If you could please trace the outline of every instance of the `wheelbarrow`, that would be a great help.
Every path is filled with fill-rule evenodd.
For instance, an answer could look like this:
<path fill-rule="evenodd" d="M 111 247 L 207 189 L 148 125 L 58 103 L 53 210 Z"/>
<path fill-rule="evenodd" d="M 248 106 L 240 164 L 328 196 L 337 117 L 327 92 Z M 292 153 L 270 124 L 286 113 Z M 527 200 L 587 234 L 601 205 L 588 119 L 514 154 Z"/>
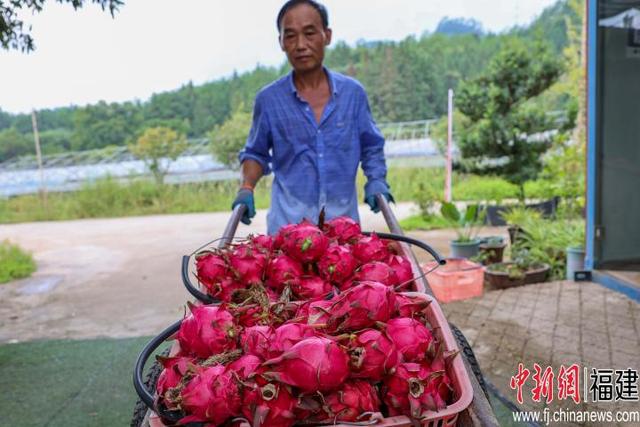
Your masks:
<path fill-rule="evenodd" d="M 442 411 L 435 412 L 419 425 L 432 427 L 449 426 L 499 426 L 489 402 L 485 384 L 479 365 L 469 344 L 460 330 L 447 322 L 441 309 L 436 301 L 425 274 L 420 268 L 417 258 L 411 248 L 410 244 L 426 251 L 440 264 L 444 264 L 438 253 L 425 243 L 404 235 L 394 214 L 385 198 L 378 194 L 376 198 L 389 229 L 390 233 L 375 233 L 381 238 L 395 241 L 400 252 L 411 261 L 414 278 L 414 293 L 432 302 L 428 307 L 427 317 L 430 323 L 435 326 L 434 332 L 445 345 L 447 350 L 459 350 L 459 355 L 453 358 L 447 369 L 452 378 L 456 397 L 455 402 Z M 159 362 L 154 362 L 144 377 L 144 367 L 150 356 L 166 341 L 173 338 L 181 325 L 181 320 L 171 325 L 148 343 L 137 358 L 133 374 L 134 387 L 140 399 L 135 405 L 131 427 L 161 427 L 165 425 L 160 418 L 171 419 L 172 414 L 166 412 L 161 415 L 162 409 L 156 407 L 155 391 L 158 378 L 163 369 Z M 198 300 L 206 304 L 214 304 L 218 302 L 193 284 L 189 277 L 190 256 L 184 256 L 181 269 L 183 282 L 188 292 Z M 246 207 L 239 204 L 233 211 L 222 236 L 218 241 L 218 246 L 223 247 L 230 243 L 234 238 L 238 225 Z M 397 416 L 356 424 L 386 427 L 408 427 L 417 425 L 406 416 Z M 165 350 L 165 354 L 170 354 L 178 347 L 174 344 L 172 348 Z M 353 422 L 338 425 L 353 425 Z"/>

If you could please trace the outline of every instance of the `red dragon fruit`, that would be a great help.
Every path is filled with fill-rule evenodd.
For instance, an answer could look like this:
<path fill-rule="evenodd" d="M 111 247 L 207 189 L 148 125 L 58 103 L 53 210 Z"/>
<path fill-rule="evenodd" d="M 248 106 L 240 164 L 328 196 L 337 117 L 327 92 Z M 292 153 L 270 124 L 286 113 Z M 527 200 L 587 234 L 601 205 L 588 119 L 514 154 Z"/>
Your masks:
<path fill-rule="evenodd" d="M 350 365 L 352 370 L 351 375 L 352 378 L 358 378 L 369 379 L 375 381 L 381 380 L 383 376 L 392 372 L 400 361 L 399 353 L 390 338 L 383 332 L 373 329 L 365 329 L 352 336 L 349 345 Z"/>
<path fill-rule="evenodd" d="M 434 371 L 427 364 L 409 363 L 403 363 L 397 366 L 396 372 L 392 375 L 385 377 L 384 381 L 383 398 L 388 407 L 391 416 L 406 415 L 418 420 L 425 418 L 425 411 L 436 411 L 446 408 L 446 404 L 451 396 L 451 381 L 443 370 Z"/>
<path fill-rule="evenodd" d="M 270 312 L 264 310 L 263 307 L 257 304 L 248 304 L 246 305 L 237 306 L 233 311 L 238 325 L 246 328 L 247 327 L 270 324 L 272 320 L 271 317 Z"/>
<path fill-rule="evenodd" d="M 337 240 L 338 243 L 342 245 L 355 242 L 361 234 L 361 227 L 356 221 L 349 217 L 343 216 L 331 219 L 325 223 L 325 232 L 328 237 L 333 240 Z"/>
<path fill-rule="evenodd" d="M 218 306 L 194 305 L 188 304 L 191 311 L 182 322 L 177 336 L 181 349 L 200 358 L 207 358 L 212 355 L 236 348 L 237 330 L 232 314 L 222 305 Z"/>
<path fill-rule="evenodd" d="M 313 393 L 318 391 L 325 392 L 339 387 L 347 378 L 349 374 L 348 356 L 341 346 L 335 341 L 322 337 L 312 337 L 300 341 L 280 356 L 265 362 L 265 366 L 269 366 L 273 369 L 265 374 L 280 382 L 299 388 L 304 392 Z"/>
<path fill-rule="evenodd" d="M 380 261 L 384 261 L 388 258 L 390 254 L 387 243 L 381 239 L 374 233 L 369 236 L 362 236 L 353 246 L 353 253 L 356 258 L 362 262 Z"/>
<path fill-rule="evenodd" d="M 264 359 L 268 358 L 269 351 L 275 330 L 270 326 L 255 325 L 244 329 L 240 340 L 244 354 L 252 354 Z"/>
<path fill-rule="evenodd" d="M 332 392 L 324 397 L 324 404 L 322 407 L 324 414 L 324 421 L 329 422 L 345 421 L 349 422 L 358 421 L 362 414 L 368 412 L 379 412 L 380 401 L 378 397 L 376 389 L 369 382 L 360 380 L 346 382 L 340 390 Z"/>
<path fill-rule="evenodd" d="M 302 276 L 298 284 L 292 284 L 292 293 L 298 298 L 304 300 L 313 300 L 324 297 L 333 291 L 333 286 L 320 277 L 316 276 Z"/>
<path fill-rule="evenodd" d="M 262 284 L 267 261 L 267 255 L 253 248 L 248 244 L 241 244 L 233 250 L 229 256 L 229 265 L 238 282 L 243 284 L 247 287 L 253 284 Z"/>
<path fill-rule="evenodd" d="M 280 228 L 280 229 L 275 236 L 273 242 L 272 250 L 279 250 L 283 248 L 284 244 L 287 239 L 290 232 L 295 228 L 297 224 L 287 224 Z"/>
<path fill-rule="evenodd" d="M 208 289 L 213 289 L 221 282 L 227 278 L 229 271 L 226 261 L 222 256 L 212 252 L 203 252 L 203 253 L 196 255 L 196 275 L 199 281 Z"/>
<path fill-rule="evenodd" d="M 374 281 L 385 284 L 385 285 L 394 287 L 399 283 L 395 272 L 391 267 L 384 263 L 375 261 L 360 266 L 354 276 L 353 281 Z"/>
<path fill-rule="evenodd" d="M 340 285 L 353 274 L 354 270 L 357 266 L 357 261 L 348 247 L 340 245 L 331 245 L 318 263 L 318 268 L 322 277 L 331 282 Z"/>
<path fill-rule="evenodd" d="M 329 310 L 329 318 L 327 322 L 327 327 L 330 332 L 346 332 L 374 326 L 378 322 L 386 322 L 391 316 L 395 308 L 395 293 L 392 288 L 377 282 L 366 281 L 349 289 L 337 297 L 336 300 Z"/>
<path fill-rule="evenodd" d="M 407 317 L 424 319 L 425 311 L 430 302 L 430 301 L 424 298 L 416 296 L 411 296 L 400 293 L 396 293 L 396 304 L 395 317 Z"/>
<path fill-rule="evenodd" d="M 302 265 L 297 261 L 283 253 L 270 260 L 267 267 L 267 285 L 276 291 L 281 292 L 285 286 L 294 286 L 298 284 L 303 273 Z"/>
<path fill-rule="evenodd" d="M 243 391 L 243 403 L 242 412 L 245 417 L 252 422 L 252 427 L 289 427 L 293 425 L 297 419 L 294 412 L 297 405 L 297 400 L 292 394 L 289 389 L 285 384 L 273 383 L 260 383 L 256 382 L 246 387 Z"/>
<path fill-rule="evenodd" d="M 245 380 L 251 375 L 262 365 L 263 361 L 261 358 L 252 354 L 245 354 L 233 362 L 228 365 L 228 370 L 236 372 L 238 376 L 241 380 Z"/>
<path fill-rule="evenodd" d="M 188 415 L 180 420 L 181 425 L 191 422 L 209 422 L 217 425 L 222 423 L 230 417 L 239 414 L 241 407 L 240 390 L 231 372 L 221 365 L 215 365 L 207 368 L 202 368 L 181 392 L 181 406 Z"/>
<path fill-rule="evenodd" d="M 390 255 L 386 262 L 394 271 L 398 280 L 398 284 L 402 285 L 406 285 L 412 281 L 413 277 L 413 272 L 411 264 L 409 260 L 403 256 L 399 255 Z"/>
<path fill-rule="evenodd" d="M 189 366 L 195 364 L 195 359 L 183 356 L 173 357 L 164 357 L 158 356 L 157 359 L 164 368 L 158 378 L 156 385 L 157 394 L 161 397 L 167 408 L 172 409 L 177 408 L 177 402 L 173 400 L 167 392 L 172 388 L 177 387 L 187 372 Z"/>
<path fill-rule="evenodd" d="M 272 252 L 274 244 L 274 239 L 272 236 L 259 234 L 257 235 L 251 236 L 249 240 L 251 245 L 255 248 L 264 252 Z"/>
<path fill-rule="evenodd" d="M 228 303 L 233 301 L 235 295 L 238 290 L 245 289 L 245 286 L 229 277 L 227 277 L 221 282 L 212 287 L 207 287 L 208 294 L 214 297 L 219 299 L 220 301 Z"/>
<path fill-rule="evenodd" d="M 288 230 L 284 238 L 283 248 L 286 253 L 299 261 L 304 263 L 316 261 L 324 254 L 328 246 L 329 240 L 318 227 L 307 221 L 305 221 Z"/>
<path fill-rule="evenodd" d="M 402 317 L 389 320 L 386 326 L 386 331 L 388 335 L 394 343 L 406 362 L 419 362 L 425 360 L 429 348 L 433 341 L 433 335 L 425 325 L 419 321 L 411 318 Z"/>
<path fill-rule="evenodd" d="M 269 350 L 269 357 L 271 358 L 276 357 L 288 350 L 296 344 L 304 339 L 316 336 L 316 331 L 314 327 L 307 324 L 299 323 L 287 323 L 276 328 L 272 339 L 271 340 L 271 346 Z"/>
<path fill-rule="evenodd" d="M 329 318 L 329 310 L 334 303 L 334 299 L 330 300 L 324 300 L 308 301 L 300 305 L 295 317 L 301 322 L 305 322 L 311 325 L 326 324 Z"/>

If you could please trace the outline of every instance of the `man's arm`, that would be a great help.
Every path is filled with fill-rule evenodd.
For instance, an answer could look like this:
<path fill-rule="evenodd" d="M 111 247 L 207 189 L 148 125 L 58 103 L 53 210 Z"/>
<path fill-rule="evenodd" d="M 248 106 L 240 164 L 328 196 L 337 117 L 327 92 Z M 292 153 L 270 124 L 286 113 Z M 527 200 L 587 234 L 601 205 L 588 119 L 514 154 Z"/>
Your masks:
<path fill-rule="evenodd" d="M 253 190 L 262 176 L 263 176 L 263 170 L 261 164 L 258 162 L 249 158 L 243 161 L 241 169 L 242 181 L 242 188 L 249 188 Z"/>
<path fill-rule="evenodd" d="M 363 88 L 361 104 L 359 110 L 359 131 L 361 150 L 361 166 L 367 179 L 365 187 L 365 201 L 375 213 L 380 210 L 375 199 L 375 194 L 382 194 L 389 201 L 394 201 L 390 188 L 386 180 L 387 169 L 384 154 L 384 137 L 375 124 L 370 109 L 366 93 Z"/>
<path fill-rule="evenodd" d="M 243 204 L 248 207 L 242 218 L 242 222 L 249 225 L 252 217 L 255 216 L 255 206 L 253 194 L 253 190 L 261 177 L 266 174 L 270 173 L 269 163 L 271 162 L 271 158 L 270 151 L 272 142 L 270 129 L 268 125 L 268 120 L 264 111 L 262 98 L 259 94 L 256 98 L 253 114 L 253 120 L 251 129 L 245 147 L 239 154 L 239 159 L 241 163 L 242 184 L 232 205 L 232 209 L 239 204 Z"/>

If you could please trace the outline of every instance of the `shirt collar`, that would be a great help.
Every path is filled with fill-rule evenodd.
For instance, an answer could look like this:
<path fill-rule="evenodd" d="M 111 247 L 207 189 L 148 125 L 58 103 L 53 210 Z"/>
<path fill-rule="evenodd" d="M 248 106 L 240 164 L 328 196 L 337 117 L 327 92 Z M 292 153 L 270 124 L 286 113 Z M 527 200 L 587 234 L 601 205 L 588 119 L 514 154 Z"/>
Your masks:
<path fill-rule="evenodd" d="M 333 95 L 338 95 L 339 91 L 339 87 L 338 86 L 333 72 L 327 68 L 323 66 L 323 69 L 328 77 L 329 84 L 332 90 Z M 294 83 L 293 76 L 294 71 L 292 70 L 289 74 L 288 79 L 291 92 L 297 96 L 298 94 L 297 88 L 296 88 Z"/>

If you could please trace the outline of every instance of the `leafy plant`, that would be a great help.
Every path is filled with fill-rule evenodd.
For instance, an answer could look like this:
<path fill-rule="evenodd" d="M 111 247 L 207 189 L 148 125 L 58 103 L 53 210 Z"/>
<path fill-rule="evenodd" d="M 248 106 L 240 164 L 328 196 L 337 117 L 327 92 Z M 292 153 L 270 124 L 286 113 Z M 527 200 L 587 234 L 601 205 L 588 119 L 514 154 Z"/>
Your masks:
<path fill-rule="evenodd" d="M 455 230 L 457 234 L 457 238 L 454 242 L 471 242 L 475 240 L 478 234 L 479 228 L 484 221 L 485 211 L 479 208 L 478 204 L 472 204 L 467 206 L 463 214 L 456 206 L 456 205 L 450 202 L 442 202 L 441 209 L 441 214 Z"/>
<path fill-rule="evenodd" d="M 174 160 L 186 149 L 187 145 L 186 137 L 170 128 L 164 127 L 147 128 L 137 140 L 136 144 L 130 145 L 129 149 L 134 155 L 143 160 L 153 175 L 155 180 L 158 185 L 162 185 L 171 163 Z"/>
<path fill-rule="evenodd" d="M 252 120 L 252 114 L 243 110 L 242 104 L 226 122 L 221 125 L 215 127 L 208 135 L 211 142 L 212 150 L 217 160 L 228 166 L 235 168 L 239 167 L 238 158 L 238 154 L 245 144 L 247 140 L 251 126 Z"/>
<path fill-rule="evenodd" d="M 439 192 L 432 186 L 427 185 L 421 181 L 417 186 L 417 188 L 414 194 L 414 201 L 418 204 L 422 217 L 426 219 L 429 219 L 435 216 L 434 212 L 436 204 L 441 198 Z"/>
<path fill-rule="evenodd" d="M 36 270 L 36 265 L 31 254 L 24 251 L 18 246 L 9 242 L 8 239 L 0 243 L 0 283 L 5 283 L 17 279 L 28 277 Z"/>
<path fill-rule="evenodd" d="M 521 206 L 515 206 L 502 213 L 503 218 L 508 224 L 512 225 L 519 226 L 524 228 L 525 224 L 532 222 L 538 221 L 542 219 L 541 213 L 535 210 L 531 209 Z"/>
<path fill-rule="evenodd" d="M 550 138 L 545 131 L 554 128 L 544 108 L 528 101 L 540 95 L 557 80 L 562 70 L 560 61 L 542 44 L 538 43 L 532 46 L 522 41 L 512 40 L 491 61 L 484 75 L 463 83 L 457 94 L 457 105 L 459 110 L 470 119 L 471 125 L 463 129 L 457 141 L 463 158 L 461 164 L 464 169 L 476 173 L 502 176 L 519 187 L 519 198 L 523 203 L 525 198 L 524 185 L 526 181 L 535 179 L 542 167 L 541 157 L 550 146 Z"/>
<path fill-rule="evenodd" d="M 551 267 L 551 279 L 562 279 L 565 275 L 566 248 L 573 246 L 582 246 L 584 241 L 584 221 L 580 220 L 567 221 L 563 220 L 547 220 L 531 214 L 517 224 L 525 230 L 512 248 L 512 260 L 520 259 L 530 264 L 547 264 Z"/>

